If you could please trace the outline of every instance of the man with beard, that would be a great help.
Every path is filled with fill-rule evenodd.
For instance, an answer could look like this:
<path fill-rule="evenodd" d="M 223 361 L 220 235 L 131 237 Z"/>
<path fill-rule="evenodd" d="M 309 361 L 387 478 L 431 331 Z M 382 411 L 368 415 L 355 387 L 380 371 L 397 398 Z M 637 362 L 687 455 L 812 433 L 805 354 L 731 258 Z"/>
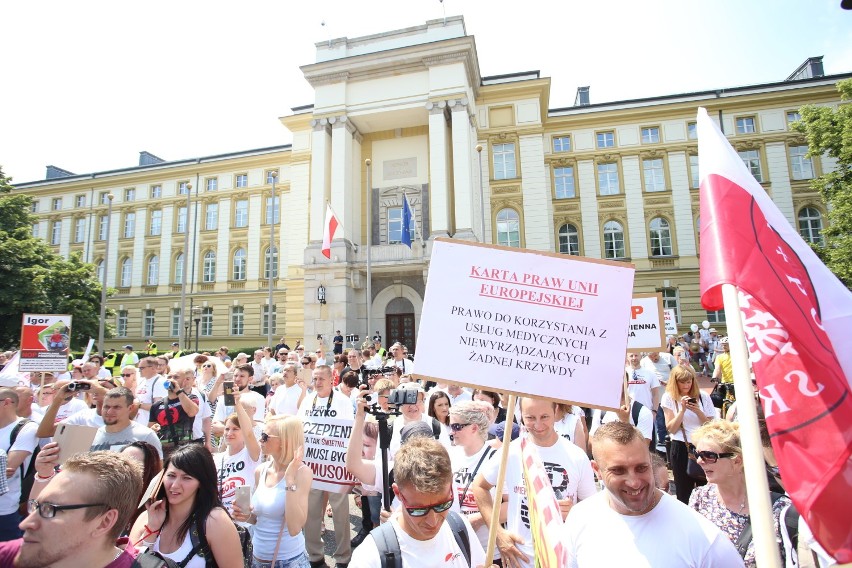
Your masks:
<path fill-rule="evenodd" d="M 125 387 L 118 387 L 108 391 L 105 395 L 102 407 L 102 417 L 105 425 L 100 427 L 95 435 L 90 451 L 106 450 L 119 451 L 125 446 L 135 441 L 144 441 L 154 446 L 162 458 L 162 449 L 160 441 L 154 432 L 149 428 L 131 420 L 130 415 L 137 410 L 133 393 Z"/>
<path fill-rule="evenodd" d="M 656 488 L 649 449 L 643 435 L 634 427 L 623 422 L 611 422 L 598 429 L 593 438 L 594 469 L 607 489 L 576 506 L 567 519 L 565 528 L 569 559 L 568 566 L 651 566 L 663 568 L 672 567 L 743 567 L 743 561 L 729 539 L 711 522 L 673 497 Z M 661 544 L 660 537 L 670 536 Z"/>

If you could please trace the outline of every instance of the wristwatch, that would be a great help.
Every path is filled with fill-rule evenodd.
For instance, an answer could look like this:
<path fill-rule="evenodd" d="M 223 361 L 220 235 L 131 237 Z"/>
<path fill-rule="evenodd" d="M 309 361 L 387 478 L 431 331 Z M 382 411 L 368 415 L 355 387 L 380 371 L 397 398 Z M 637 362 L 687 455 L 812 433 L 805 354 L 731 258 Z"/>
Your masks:
<path fill-rule="evenodd" d="M 297 489 L 297 487 L 295 483 L 290 485 L 285 485 L 285 490 L 295 492 Z"/>

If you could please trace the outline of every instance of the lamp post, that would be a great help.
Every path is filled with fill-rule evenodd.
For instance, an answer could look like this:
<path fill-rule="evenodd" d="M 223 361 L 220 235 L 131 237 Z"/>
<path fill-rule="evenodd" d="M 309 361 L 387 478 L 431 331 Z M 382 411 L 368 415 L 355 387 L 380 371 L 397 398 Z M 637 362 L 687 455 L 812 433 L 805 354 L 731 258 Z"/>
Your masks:
<path fill-rule="evenodd" d="M 185 333 L 177 339 L 181 347 L 188 348 L 184 340 L 188 334 L 189 323 L 186 317 L 186 284 L 188 273 L 189 245 L 189 218 L 191 203 L 191 196 L 192 184 L 186 184 L 187 190 L 186 215 L 183 262 L 183 266 L 181 288 L 181 301 L 180 316 L 181 322 L 185 322 L 183 326 Z M 181 327 L 179 327 L 179 335 L 181 331 Z"/>
<path fill-rule="evenodd" d="M 369 337 L 369 329 L 371 329 L 372 323 L 371 319 L 372 289 L 371 276 L 372 278 L 371 265 L 372 225 L 372 195 L 371 180 L 372 174 L 371 163 L 371 159 L 365 159 L 366 170 L 368 199 L 367 224 L 367 233 L 366 237 L 367 243 L 367 254 L 366 263 L 367 271 L 366 294 L 366 315 L 367 319 L 366 324 L 366 333 Z"/>
<path fill-rule="evenodd" d="M 481 144 L 474 147 L 478 154 L 480 189 L 480 198 L 481 220 L 481 234 L 480 238 L 483 243 L 485 242 L 485 221 L 484 198 L 484 181 L 482 171 L 482 152 L 483 148 Z"/>
<path fill-rule="evenodd" d="M 104 341 L 105 327 L 106 297 L 107 299 L 107 278 L 109 266 L 110 233 L 112 206 L 114 194 L 110 193 L 107 195 L 108 203 L 108 210 L 105 240 L 105 253 L 103 262 L 102 285 L 99 323 L 98 340 L 98 350 L 101 354 L 105 353 Z"/>
<path fill-rule="evenodd" d="M 267 345 L 273 347 L 273 278 L 276 274 L 278 268 L 276 262 L 276 269 L 274 273 L 273 268 L 273 251 L 274 249 L 277 257 L 277 248 L 275 248 L 275 207 L 277 171 L 273 171 L 269 174 L 272 179 L 272 183 L 270 207 L 270 231 L 269 258 L 268 267 L 269 271 L 268 276 L 268 296 L 267 319 Z"/>
<path fill-rule="evenodd" d="M 321 283 L 319 287 L 317 290 L 317 299 L 319 303 L 319 304 L 324 305 L 326 304 L 326 292 L 325 288 Z"/>
<path fill-rule="evenodd" d="M 197 306 L 191 310 L 194 317 L 195 327 L 195 353 L 199 353 L 199 331 L 200 327 L 201 315 L 202 308 Z"/>

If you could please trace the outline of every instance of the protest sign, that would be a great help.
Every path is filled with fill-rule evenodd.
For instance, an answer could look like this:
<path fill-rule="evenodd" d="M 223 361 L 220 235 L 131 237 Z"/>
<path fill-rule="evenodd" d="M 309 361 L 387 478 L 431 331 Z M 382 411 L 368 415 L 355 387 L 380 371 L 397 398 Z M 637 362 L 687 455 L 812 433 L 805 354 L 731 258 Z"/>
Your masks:
<path fill-rule="evenodd" d="M 665 328 L 664 330 L 666 335 L 678 335 L 675 311 L 674 309 L 664 309 L 664 318 Z"/>
<path fill-rule="evenodd" d="M 632 295 L 634 268 L 630 264 L 582 258 L 513 248 L 435 239 L 417 341 L 416 377 L 428 380 L 460 384 L 605 408 L 619 408 Z"/>
<path fill-rule="evenodd" d="M 647 294 L 634 294 L 631 310 L 628 337 L 628 352 L 655 351 L 660 351 L 666 348 L 666 340 L 664 330 L 664 315 L 662 307 L 662 298 L 660 294 Z"/>
<path fill-rule="evenodd" d="M 311 488 L 330 492 L 345 493 L 350 491 L 352 486 L 360 484 L 345 467 L 345 457 L 353 423 L 353 419 L 340 419 L 321 416 L 305 416 L 303 420 L 305 436 L 305 442 L 303 462 L 311 468 L 314 478 Z"/>
<path fill-rule="evenodd" d="M 40 314 L 23 314 L 19 372 L 41 371 L 64 372 L 68 370 L 68 355 L 70 343 L 71 321 L 72 315 Z"/>

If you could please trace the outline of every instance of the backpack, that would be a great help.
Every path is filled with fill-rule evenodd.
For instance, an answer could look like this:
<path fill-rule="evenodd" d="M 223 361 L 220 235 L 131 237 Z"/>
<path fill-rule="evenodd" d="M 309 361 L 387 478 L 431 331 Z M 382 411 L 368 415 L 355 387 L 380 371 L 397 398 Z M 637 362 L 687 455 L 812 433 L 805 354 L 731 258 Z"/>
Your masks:
<path fill-rule="evenodd" d="M 385 522 L 371 532 L 379 554 L 382 568 L 403 568 L 402 555 L 396 533 L 391 522 Z M 463 554 L 467 565 L 470 566 L 471 558 L 470 541 L 466 526 L 460 515 L 450 510 L 446 520 L 449 524 L 456 542 Z"/>
<path fill-rule="evenodd" d="M 151 550 L 146 550 L 146 551 L 139 553 L 131 565 L 131 568 L 181 568 L 180 564 L 173 560 L 163 556 L 158 552 Z"/>
<path fill-rule="evenodd" d="M 30 457 L 30 462 L 25 472 L 24 468 L 24 464 L 20 464 L 21 480 L 21 492 L 19 502 L 19 512 L 23 515 L 29 514 L 26 509 L 29 496 L 34 482 L 35 470 L 35 461 L 40 451 L 40 445 L 37 443 Z M 18 422 L 10 434 L 10 439 L 9 450 L 13 446 L 22 428 L 29 422 L 34 422 L 26 417 Z"/>
<path fill-rule="evenodd" d="M 216 568 L 217 566 L 212 551 L 206 538 L 205 530 L 206 524 L 198 519 L 196 519 L 196 526 L 189 531 L 191 542 L 193 547 L 186 559 L 181 564 L 181 566 L 188 562 L 196 553 L 205 560 L 205 564 L 207 568 Z M 253 556 L 253 549 L 251 537 L 245 528 L 235 523 L 239 538 L 244 562 L 244 568 L 250 568 Z"/>
<path fill-rule="evenodd" d="M 791 555 L 796 555 L 798 544 L 798 523 L 800 515 L 793 505 L 789 505 L 784 508 L 781 513 L 781 517 L 780 530 L 787 560 L 787 566 L 791 565 L 789 561 Z M 753 537 L 752 532 L 752 527 L 750 521 L 744 526 L 738 540 L 734 543 L 741 557 L 744 559 Z M 772 491 L 770 493 L 771 502 L 773 506 L 785 494 Z"/>

